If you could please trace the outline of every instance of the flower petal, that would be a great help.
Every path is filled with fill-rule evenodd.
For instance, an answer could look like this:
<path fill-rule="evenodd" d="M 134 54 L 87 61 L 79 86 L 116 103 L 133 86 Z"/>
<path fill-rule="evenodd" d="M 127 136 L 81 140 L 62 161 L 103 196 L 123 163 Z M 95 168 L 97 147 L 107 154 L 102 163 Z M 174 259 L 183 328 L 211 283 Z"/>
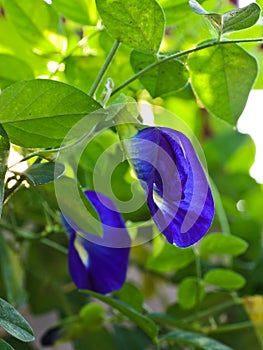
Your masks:
<path fill-rule="evenodd" d="M 66 229 L 70 237 L 69 250 L 69 271 L 74 282 L 79 289 L 88 289 L 100 293 L 105 294 L 121 288 L 125 281 L 128 264 L 130 245 L 130 239 L 123 220 L 112 201 L 107 197 L 92 191 L 86 191 L 85 194 L 91 202 L 99 215 L 103 229 L 104 237 L 95 236 L 89 233 L 76 230 L 76 223 L 72 223 L 69 218 L 63 218 Z"/>
<path fill-rule="evenodd" d="M 168 128 L 160 127 L 150 127 L 139 131 L 137 135 L 131 139 L 125 142 L 127 150 L 135 171 L 145 191 L 147 199 L 147 203 L 154 221 L 159 229 L 166 237 L 169 242 L 180 247 L 186 247 L 193 244 L 203 237 L 211 225 L 214 215 L 214 205 L 211 191 L 204 171 L 192 145 L 188 138 L 183 134 L 179 132 Z"/>

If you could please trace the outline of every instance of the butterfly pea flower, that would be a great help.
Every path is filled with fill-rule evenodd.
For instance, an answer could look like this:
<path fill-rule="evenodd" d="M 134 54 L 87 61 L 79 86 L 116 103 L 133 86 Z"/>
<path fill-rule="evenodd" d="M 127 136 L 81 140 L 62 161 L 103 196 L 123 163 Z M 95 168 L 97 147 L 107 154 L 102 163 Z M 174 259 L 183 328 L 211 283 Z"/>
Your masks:
<path fill-rule="evenodd" d="M 210 228 L 214 214 L 214 204 L 212 195 L 205 172 L 193 147 L 189 139 L 183 134 L 175 130 L 163 127 L 149 127 L 140 131 L 132 138 L 125 141 L 125 147 L 136 174 L 145 192 L 149 209 L 153 220 L 159 229 L 165 236 L 169 243 L 174 244 L 179 247 L 187 247 L 192 245 L 202 238 Z"/>
<path fill-rule="evenodd" d="M 68 257 L 69 271 L 74 282 L 78 289 L 85 289 L 104 294 L 120 289 L 125 281 L 128 264 L 130 247 L 130 238 L 124 222 L 115 205 L 108 197 L 94 191 L 86 191 L 85 194 L 95 208 L 100 219 L 103 230 L 103 237 L 97 236 L 88 232 L 84 232 L 78 228 L 76 223 L 72 222 L 68 217 L 62 219 L 69 236 L 69 246 Z"/>

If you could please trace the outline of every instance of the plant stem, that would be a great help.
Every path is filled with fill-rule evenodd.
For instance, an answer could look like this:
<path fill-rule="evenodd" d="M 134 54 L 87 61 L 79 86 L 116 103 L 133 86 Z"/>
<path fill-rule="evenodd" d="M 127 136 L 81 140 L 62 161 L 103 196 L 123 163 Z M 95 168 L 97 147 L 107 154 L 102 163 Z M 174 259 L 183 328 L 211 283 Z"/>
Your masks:
<path fill-rule="evenodd" d="M 251 321 L 246 321 L 244 322 L 236 323 L 223 326 L 220 326 L 214 329 L 212 329 L 202 330 L 207 334 L 217 334 L 239 330 L 255 327 Z"/>
<path fill-rule="evenodd" d="M 213 46 L 229 44 L 241 43 L 256 42 L 262 42 L 263 38 L 252 38 L 250 39 L 241 39 L 225 41 L 214 41 L 183 51 L 181 51 L 166 57 L 157 62 L 155 62 L 148 66 L 143 69 L 130 78 L 120 85 L 114 90 L 113 91 L 111 95 L 111 97 L 140 77 L 147 72 L 166 62 L 167 62 L 176 58 L 182 57 L 194 52 L 196 52 Z"/>
<path fill-rule="evenodd" d="M 197 300 L 195 308 L 195 315 L 197 316 L 199 312 L 200 308 L 201 298 L 201 286 L 200 284 L 202 280 L 201 262 L 200 257 L 198 250 L 194 248 L 193 250 L 195 255 L 196 274 L 197 280 L 198 282 L 196 292 L 196 300 Z"/>
<path fill-rule="evenodd" d="M 96 92 L 99 87 L 101 82 L 107 71 L 113 59 L 113 58 L 117 51 L 120 45 L 120 42 L 116 40 L 104 63 L 99 73 L 90 90 L 89 95 L 93 97 L 95 100 L 96 96 Z"/>
<path fill-rule="evenodd" d="M 22 183 L 25 179 L 25 178 L 22 174 L 21 176 L 11 188 L 5 190 L 4 203 L 5 204 L 6 204 L 12 194 L 14 194 L 19 188 L 22 184 Z"/>
<path fill-rule="evenodd" d="M 68 249 L 61 245 L 47 238 L 41 238 L 40 241 L 42 243 L 62 253 L 66 255 L 68 254 Z"/>
<path fill-rule="evenodd" d="M 202 318 L 207 317 L 211 314 L 213 314 L 222 310 L 226 309 L 230 307 L 238 304 L 241 303 L 239 299 L 233 299 L 220 303 L 222 304 L 212 306 L 212 307 L 206 309 L 201 311 L 199 311 L 198 315 L 191 315 L 180 320 L 181 322 L 185 322 L 187 323 L 195 321 Z"/>
<path fill-rule="evenodd" d="M 44 157 L 44 154 L 57 153 L 63 151 L 64 151 L 78 145 L 80 143 L 88 137 L 93 135 L 92 133 L 94 129 L 93 129 L 88 133 L 83 134 L 80 138 L 70 144 L 65 145 L 57 148 L 43 149 L 36 151 L 26 156 L 17 162 L 11 165 L 8 169 L 9 170 L 16 165 L 20 163 L 28 160 L 34 157 L 38 157 L 48 159 Z"/>
<path fill-rule="evenodd" d="M 211 177 L 209 179 L 214 197 L 215 205 L 216 210 L 217 214 L 220 224 L 221 228 L 224 234 L 225 233 L 231 235 L 231 231 L 227 216 L 224 209 L 221 198 L 220 194 L 216 186 Z"/>

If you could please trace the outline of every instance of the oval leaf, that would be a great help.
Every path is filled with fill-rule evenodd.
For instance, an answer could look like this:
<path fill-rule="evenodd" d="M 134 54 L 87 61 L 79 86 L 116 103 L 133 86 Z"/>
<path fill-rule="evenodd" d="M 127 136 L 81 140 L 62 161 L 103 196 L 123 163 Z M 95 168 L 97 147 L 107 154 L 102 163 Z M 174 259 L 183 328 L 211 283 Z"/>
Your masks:
<path fill-rule="evenodd" d="M 45 163 L 40 163 L 31 165 L 23 174 L 33 185 L 37 185 L 46 184 L 51 182 L 58 178 L 63 174 L 65 170 L 65 166 L 64 165 L 60 163 L 51 162 L 47 162 Z"/>
<path fill-rule="evenodd" d="M 189 56 L 188 65 L 193 89 L 198 97 L 210 113 L 234 125 L 241 114 L 247 102 L 248 95 L 254 84 L 257 74 L 257 60 L 236 44 L 220 44 L 194 53 Z"/>
<path fill-rule="evenodd" d="M 219 269 L 214 269 L 209 271 L 204 277 L 204 281 L 208 284 L 211 284 L 218 287 L 225 289 L 238 289 L 242 288 L 245 284 L 246 282 L 243 276 L 231 270 L 218 268 Z"/>
<path fill-rule="evenodd" d="M 95 1 L 93 0 L 76 0 L 72 1 L 64 0 L 52 0 L 52 6 L 54 6 L 57 11 L 67 18 L 79 23 L 88 25 L 91 24 L 96 24 L 97 17 L 96 10 Z"/>
<path fill-rule="evenodd" d="M 50 5 L 41 0 L 4 0 L 4 8 L 8 19 L 13 25 L 17 32 L 25 41 L 38 48 L 42 50 L 47 50 L 53 52 L 58 43 L 59 49 L 62 43 L 61 36 L 57 35 L 57 28 L 59 25 L 59 18 Z M 50 41 L 53 35 L 53 43 Z M 54 40 L 55 35 L 57 40 Z"/>
<path fill-rule="evenodd" d="M 150 93 L 152 97 L 157 97 L 172 92 L 177 91 L 181 89 L 187 84 L 189 75 L 185 66 L 183 63 L 175 59 L 171 61 L 161 63 L 154 68 L 144 74 L 140 78 L 140 80 L 143 85 Z M 142 53 L 134 50 L 131 55 L 130 61 L 133 69 L 135 73 L 139 72 L 147 66 L 155 62 L 154 56 Z"/>
<path fill-rule="evenodd" d="M 204 296 L 205 295 L 204 284 L 195 277 L 187 277 L 179 284 L 178 291 L 178 301 L 180 306 L 185 309 L 190 309 L 192 308 L 199 303 L 200 303 Z"/>
<path fill-rule="evenodd" d="M 19 306 L 25 303 L 26 299 L 26 293 L 24 287 L 25 272 L 24 272 L 22 263 L 21 262 L 22 260 L 19 254 L 10 247 L 2 233 L 0 235 L 0 249 L 1 253 L 0 258 L 0 269 L 2 277 L 2 282 L 5 289 L 8 301 L 14 305 Z"/>
<path fill-rule="evenodd" d="M 18 312 L 15 308 L 4 300 L 0 298 L 0 326 L 4 328 L 7 332 L 16 338 L 22 341 L 26 342 L 33 341 L 35 338 L 33 332 L 33 331 L 30 326 L 27 322 Z"/>
<path fill-rule="evenodd" d="M 115 292 L 116 297 L 122 301 L 128 304 L 134 309 L 139 312 L 141 312 L 143 308 L 143 297 L 142 292 L 138 287 L 133 284 L 126 282 L 122 288 L 119 291 Z"/>
<path fill-rule="evenodd" d="M 0 346 L 1 350 L 14 350 L 14 348 L 3 340 L 1 338 L 0 341 Z"/>
<path fill-rule="evenodd" d="M 110 297 L 86 290 L 82 290 L 81 292 L 85 294 L 88 294 L 100 300 L 116 309 L 120 312 L 125 316 L 127 317 L 139 327 L 147 334 L 153 339 L 157 336 L 158 332 L 158 328 L 156 324 L 149 318 L 142 314 L 138 312 L 127 304 L 123 302 Z"/>
<path fill-rule="evenodd" d="M 200 242 L 199 252 L 201 256 L 218 255 L 226 255 L 224 254 L 236 256 L 241 254 L 245 252 L 248 247 L 248 243 L 242 239 L 238 237 L 231 235 L 220 233 L 215 233 L 205 236 L 204 239 Z"/>
<path fill-rule="evenodd" d="M 162 341 L 174 341 L 178 343 L 188 344 L 191 345 L 195 346 L 199 349 L 208 350 L 233 350 L 233 349 L 223 344 L 218 341 L 200 334 L 192 332 L 184 331 L 179 330 L 181 331 L 174 331 L 165 335 L 162 339 Z"/>
<path fill-rule="evenodd" d="M 56 81 L 40 79 L 25 81 L 18 82 L 6 88 L 0 96 L 0 120 L 9 137 L 11 142 L 23 147 L 52 147 L 60 144 L 69 130 L 82 118 L 91 112 L 96 110 L 101 107 L 96 101 L 81 91 L 69 85 Z M 94 125 L 98 122 L 99 115 L 94 118 Z"/>
<path fill-rule="evenodd" d="M 127 45 L 140 51 L 154 53 L 158 52 L 164 33 L 165 20 L 163 11 L 157 1 L 153 0 L 136 1 L 114 0 L 96 0 L 98 10 L 104 24 L 113 37 Z"/>
<path fill-rule="evenodd" d="M 254 25 L 258 20 L 260 16 L 261 10 L 260 6 L 255 3 L 252 3 L 247 6 L 242 8 L 238 8 L 227 12 L 223 14 L 222 18 L 223 24 L 223 28 L 222 32 L 224 33 L 229 32 L 236 31 L 248 28 Z"/>
<path fill-rule="evenodd" d="M 25 62 L 14 56 L 7 54 L 0 54 L 0 63 L 1 61 L 0 70 L 0 88 L 4 88 L 13 83 L 20 80 L 26 80 L 33 79 L 34 75 L 32 70 L 30 66 Z"/>

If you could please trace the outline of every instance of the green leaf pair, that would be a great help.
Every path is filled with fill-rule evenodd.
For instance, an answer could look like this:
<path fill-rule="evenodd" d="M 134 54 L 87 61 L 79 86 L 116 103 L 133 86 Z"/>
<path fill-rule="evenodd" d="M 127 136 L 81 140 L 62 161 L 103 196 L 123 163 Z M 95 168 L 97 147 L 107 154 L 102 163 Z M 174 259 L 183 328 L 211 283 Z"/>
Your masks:
<path fill-rule="evenodd" d="M 214 234 L 207 235 L 201 242 L 199 249 L 200 256 L 205 259 L 211 256 L 216 256 L 214 255 L 223 256 L 228 255 L 233 256 L 237 256 L 244 253 L 248 247 L 248 243 L 242 239 L 236 236 L 231 235 L 222 233 L 212 233 Z M 233 290 L 242 288 L 245 285 L 246 281 L 242 275 L 229 269 L 219 268 L 214 268 L 207 272 L 204 277 L 204 282 L 226 290 Z"/>
<path fill-rule="evenodd" d="M 190 0 L 189 3 L 190 6 L 194 12 L 200 15 L 204 15 L 209 21 L 212 26 L 220 36 L 225 33 L 242 30 L 248 28 L 252 26 L 256 23 L 259 18 L 261 11 L 260 7 L 256 3 L 252 3 L 245 7 L 236 9 L 226 12 L 222 15 L 217 13 L 212 12 L 208 12 L 195 0 Z"/>

